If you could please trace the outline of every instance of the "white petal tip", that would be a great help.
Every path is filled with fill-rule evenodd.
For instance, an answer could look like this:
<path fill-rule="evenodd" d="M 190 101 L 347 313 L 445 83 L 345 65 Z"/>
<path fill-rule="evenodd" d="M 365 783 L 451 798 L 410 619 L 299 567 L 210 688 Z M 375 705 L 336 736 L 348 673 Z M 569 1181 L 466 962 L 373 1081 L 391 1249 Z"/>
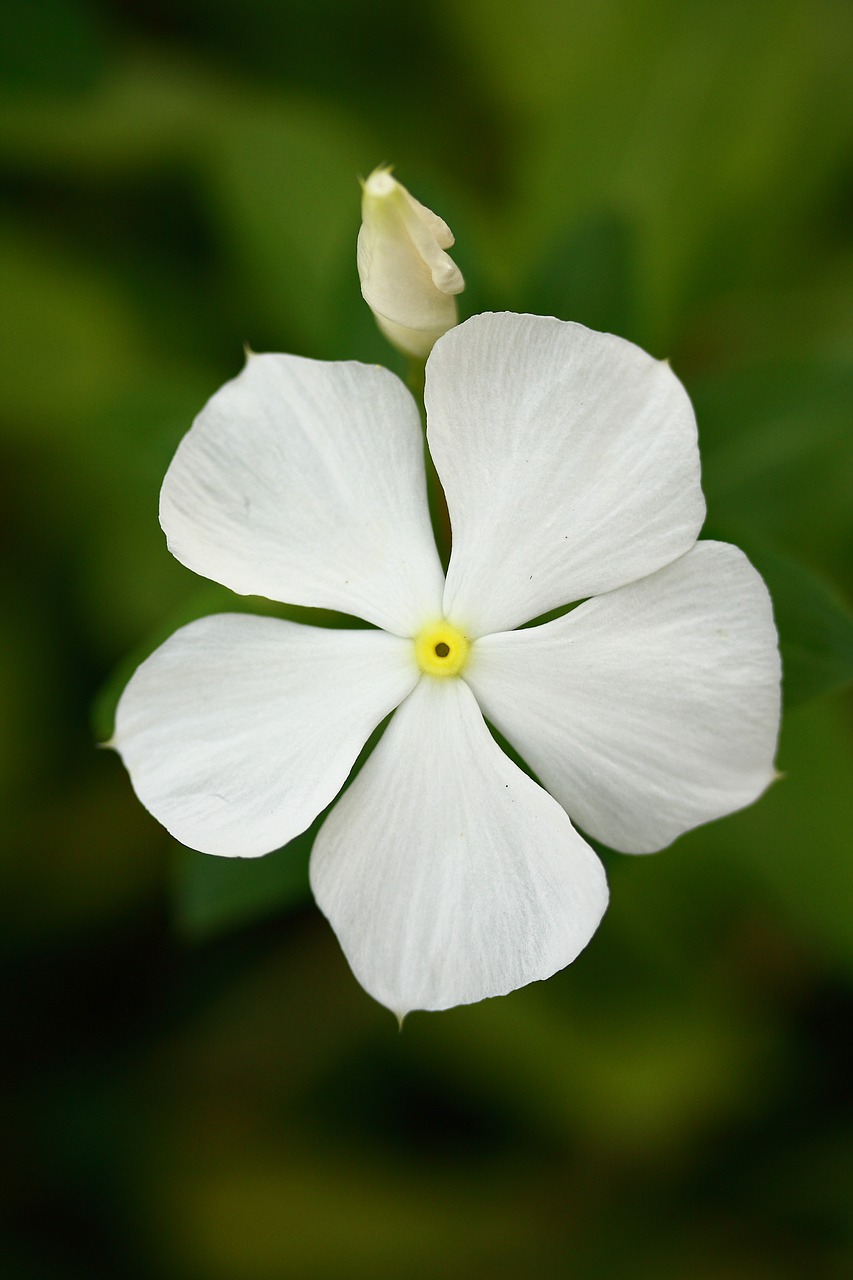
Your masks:
<path fill-rule="evenodd" d="M 366 194 L 377 197 L 383 197 L 389 195 L 398 185 L 392 175 L 392 166 L 383 165 L 374 169 L 366 180 L 361 183 Z"/>

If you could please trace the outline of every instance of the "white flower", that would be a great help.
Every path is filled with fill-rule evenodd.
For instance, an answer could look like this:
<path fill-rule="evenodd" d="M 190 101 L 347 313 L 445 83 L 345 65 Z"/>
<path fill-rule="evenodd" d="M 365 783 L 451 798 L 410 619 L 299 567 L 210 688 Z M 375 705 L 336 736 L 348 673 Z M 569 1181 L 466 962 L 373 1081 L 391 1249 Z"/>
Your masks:
<path fill-rule="evenodd" d="M 439 341 L 427 365 L 428 440 L 453 520 L 454 546 L 446 582 L 436 553 L 426 503 L 421 430 L 415 403 L 401 383 L 383 368 L 274 355 L 251 356 L 243 372 L 213 396 L 181 444 L 163 485 L 160 516 L 171 550 L 185 565 L 239 592 L 359 615 L 380 630 L 326 630 L 243 613 L 210 617 L 182 628 L 137 670 L 120 700 L 115 739 L 142 803 L 182 842 L 207 853 L 251 857 L 276 849 L 304 830 L 338 793 L 371 730 L 395 710 L 378 746 L 321 827 L 311 858 L 311 886 L 362 985 L 397 1014 L 470 1002 L 549 976 L 575 959 L 598 925 L 608 898 L 602 865 L 570 820 L 601 842 L 628 852 L 655 851 L 688 829 L 751 803 L 772 780 L 779 707 L 779 664 L 770 601 L 763 582 L 738 549 L 696 539 L 704 514 L 694 416 L 687 395 L 670 369 L 628 342 L 553 319 L 496 313 L 473 318 Z M 485 715 L 537 773 L 541 787 L 511 762 L 490 734 Z M 578 599 L 585 602 L 555 621 L 513 631 L 544 612 Z"/>
<path fill-rule="evenodd" d="M 464 277 L 445 251 L 454 244 L 454 236 L 444 221 L 415 199 L 392 175 L 388 168 L 376 168 L 363 185 L 362 221 L 357 244 L 357 261 L 363 297 L 370 307 L 382 332 L 394 346 L 407 354 L 424 360 L 437 339 L 457 323 L 456 295 L 464 289 Z"/>

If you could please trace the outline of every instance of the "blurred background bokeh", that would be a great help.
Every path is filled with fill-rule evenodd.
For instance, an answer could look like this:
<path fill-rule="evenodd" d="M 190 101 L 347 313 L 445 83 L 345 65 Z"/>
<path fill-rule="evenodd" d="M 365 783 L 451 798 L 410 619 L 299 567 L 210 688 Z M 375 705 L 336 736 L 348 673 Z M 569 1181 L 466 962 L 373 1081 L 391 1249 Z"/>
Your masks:
<path fill-rule="evenodd" d="M 436 0 L 4 0 L 0 22 L 0 717 L 4 1072 L 0 1272 L 12 1280 L 327 1280 L 536 1275 L 595 1280 L 766 1280 L 853 1275 L 850 1001 L 853 949 L 853 469 L 851 426 L 851 7 L 842 0 Z M 157 521 L 158 487 L 177 442 L 208 395 L 242 366 L 242 347 L 398 364 L 360 298 L 354 263 L 361 176 L 383 160 L 453 227 L 467 285 L 462 312 L 506 308 L 555 314 L 625 335 L 673 362 L 699 413 L 710 534 L 741 543 L 764 571 L 775 595 L 787 675 L 779 783 L 752 809 L 690 834 L 653 859 L 605 855 L 614 901 L 591 947 L 565 973 L 506 998 L 397 1024 L 357 986 L 306 889 L 306 843 L 251 865 L 181 851 L 135 800 L 117 757 L 93 746 L 108 734 L 115 693 L 137 660 L 181 621 L 222 605 L 223 596 L 169 558 Z"/>

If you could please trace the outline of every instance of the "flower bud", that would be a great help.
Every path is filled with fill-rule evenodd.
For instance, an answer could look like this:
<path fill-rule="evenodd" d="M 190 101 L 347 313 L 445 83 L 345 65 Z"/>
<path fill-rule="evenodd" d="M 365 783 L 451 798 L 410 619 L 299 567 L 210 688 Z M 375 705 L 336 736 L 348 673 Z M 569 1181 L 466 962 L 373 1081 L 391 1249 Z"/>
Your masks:
<path fill-rule="evenodd" d="M 464 278 L 445 250 L 455 242 L 447 223 L 412 197 L 406 188 L 396 181 L 388 168 L 376 168 L 363 184 L 362 223 L 358 238 L 357 258 L 362 294 L 374 314 L 380 329 L 392 344 L 408 355 L 425 359 L 437 339 L 457 323 L 456 295 L 464 289 Z"/>

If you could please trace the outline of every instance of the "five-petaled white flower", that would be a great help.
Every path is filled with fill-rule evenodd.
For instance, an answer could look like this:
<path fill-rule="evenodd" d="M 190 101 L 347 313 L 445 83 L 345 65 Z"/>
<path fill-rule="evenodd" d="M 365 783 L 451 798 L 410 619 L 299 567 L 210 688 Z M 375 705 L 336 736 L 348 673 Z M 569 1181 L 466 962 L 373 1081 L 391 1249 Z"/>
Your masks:
<path fill-rule="evenodd" d="M 751 803 L 771 781 L 778 722 L 780 669 L 770 599 L 761 579 L 738 548 L 696 540 L 704 515 L 695 422 L 689 399 L 671 369 L 627 341 L 550 318 L 488 313 L 469 320 L 438 341 L 427 366 L 428 443 L 446 494 L 454 534 L 446 582 L 429 525 L 419 413 L 403 383 L 383 368 L 273 354 L 250 357 L 242 373 L 213 396 L 179 447 L 162 487 L 161 518 L 172 554 L 192 569 L 238 592 L 358 615 L 379 629 L 322 629 L 244 613 L 209 617 L 182 628 L 138 668 L 119 702 L 115 739 L 142 803 L 183 843 L 211 854 L 253 857 L 279 848 L 305 829 L 339 792 L 372 729 L 395 711 L 376 748 L 320 828 L 309 865 L 313 890 L 363 987 L 397 1014 L 476 1001 L 549 976 L 573 960 L 590 939 L 607 905 L 602 864 L 572 824 L 626 853 L 657 850 L 688 829 Z M 534 782 L 497 745 L 484 716 L 503 734 L 542 782 Z M 575 600 L 584 602 L 552 622 L 514 629 Z"/>

